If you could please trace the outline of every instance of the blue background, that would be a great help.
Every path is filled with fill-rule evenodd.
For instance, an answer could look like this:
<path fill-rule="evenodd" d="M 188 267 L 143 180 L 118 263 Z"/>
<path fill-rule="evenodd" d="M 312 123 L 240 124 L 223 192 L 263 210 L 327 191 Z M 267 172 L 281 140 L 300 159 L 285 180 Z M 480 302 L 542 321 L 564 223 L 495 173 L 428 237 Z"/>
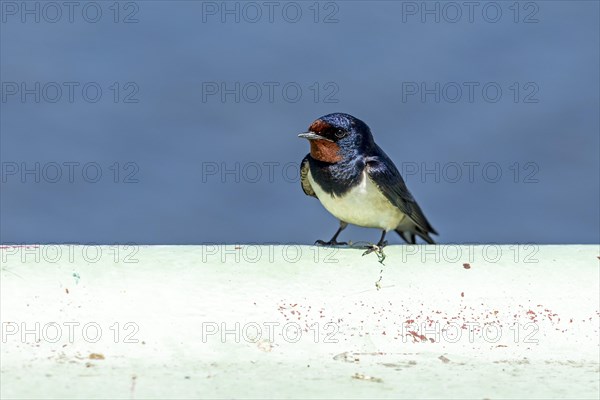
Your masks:
<path fill-rule="evenodd" d="M 280 2 L 270 23 L 266 10 L 254 23 L 255 11 L 239 4 L 239 23 L 234 15 L 219 15 L 224 2 L 174 1 L 138 1 L 132 5 L 120 4 L 119 23 L 114 22 L 113 2 L 98 2 L 104 14 L 96 24 L 85 21 L 79 6 L 71 23 L 65 14 L 56 24 L 29 16 L 24 22 L 4 9 L 0 43 L 2 94 L 0 155 L 3 166 L 0 199 L 0 240 L 5 243 L 105 243 L 186 244 L 208 242 L 286 242 L 309 243 L 330 237 L 338 225 L 316 200 L 303 195 L 293 163 L 297 165 L 308 151 L 308 143 L 296 137 L 317 117 L 335 111 L 349 112 L 369 124 L 378 143 L 404 172 L 407 184 L 439 234 L 438 242 L 553 243 L 596 243 L 600 242 L 599 6 L 597 1 L 541 1 L 520 3 L 517 23 L 512 2 L 497 2 L 503 15 L 493 24 L 495 7 L 482 16 L 483 1 L 475 10 L 472 23 L 466 12 L 454 23 L 455 11 L 441 2 L 426 2 L 431 9 L 439 7 L 439 16 L 420 13 L 423 2 L 343 1 L 320 5 L 316 24 L 313 2 L 296 2 L 303 14 L 294 24 L 295 10 Z M 6 83 L 80 82 L 72 103 L 65 92 L 57 103 L 48 102 L 50 91 L 37 103 L 32 96 L 6 95 Z M 471 102 L 466 92 L 454 103 L 455 91 L 422 97 L 405 93 L 412 81 L 421 84 L 479 82 Z M 237 103 L 234 95 L 208 95 L 204 89 L 213 82 L 226 85 L 277 82 L 272 102 L 264 85 L 261 99 L 251 103 L 257 92 L 250 85 Z M 64 166 L 58 183 L 50 182 L 54 172 L 36 182 L 34 175 L 7 174 L 9 166 L 42 167 L 79 161 L 72 183 Z M 378 240 L 378 231 L 352 227 L 340 237 L 345 240 Z M 96 104 L 84 99 L 80 88 L 87 82 L 96 82 L 104 91 Z M 102 177 L 94 184 L 83 179 L 81 165 L 92 162 L 101 167 Z M 493 81 L 503 90 L 497 103 L 482 95 L 482 86 Z M 303 94 L 294 102 L 294 89 L 284 96 L 280 88 L 291 81 L 300 86 Z M 237 162 L 239 173 L 206 175 L 207 168 L 235 170 Z M 471 181 L 465 163 L 480 162 Z M 109 86 L 118 81 L 120 92 L 116 104 Z M 122 101 L 136 87 L 135 104 Z M 424 168 L 434 169 L 439 164 L 439 174 L 420 175 Z M 485 164 L 500 168 L 502 176 L 495 180 L 496 168 L 481 171 Z M 137 22 L 122 23 L 132 11 Z M 111 165 L 119 162 L 117 184 Z M 518 82 L 520 90 L 515 103 L 513 83 Z M 456 179 L 456 164 L 462 167 L 462 176 Z M 319 98 L 310 87 L 317 81 Z M 264 163 L 273 163 L 273 177 Z M 138 183 L 125 182 L 127 173 Z"/>

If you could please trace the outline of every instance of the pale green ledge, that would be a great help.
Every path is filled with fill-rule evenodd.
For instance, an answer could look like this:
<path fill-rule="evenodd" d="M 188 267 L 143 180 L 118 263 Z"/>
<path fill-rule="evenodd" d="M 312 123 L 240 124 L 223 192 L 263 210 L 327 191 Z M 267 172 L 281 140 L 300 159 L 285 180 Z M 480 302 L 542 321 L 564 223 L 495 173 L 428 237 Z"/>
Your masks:
<path fill-rule="evenodd" d="M 599 245 L 388 246 L 383 266 L 374 253 L 363 257 L 360 249 L 334 249 L 306 246 L 233 244 L 202 246 L 2 246 L 1 250 L 1 398 L 14 398 L 410 398 L 599 398 L 599 262 Z"/>

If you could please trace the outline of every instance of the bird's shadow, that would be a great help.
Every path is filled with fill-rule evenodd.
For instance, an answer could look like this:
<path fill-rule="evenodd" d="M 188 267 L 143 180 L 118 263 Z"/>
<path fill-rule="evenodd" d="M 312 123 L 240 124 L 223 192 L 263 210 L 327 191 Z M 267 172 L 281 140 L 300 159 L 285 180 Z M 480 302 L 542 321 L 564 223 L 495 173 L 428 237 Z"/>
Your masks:
<path fill-rule="evenodd" d="M 365 250 L 362 255 L 364 256 L 371 253 L 375 253 L 378 258 L 378 262 L 384 265 L 383 261 L 385 260 L 386 256 L 383 250 L 387 245 L 387 240 L 382 246 L 369 242 L 360 241 L 358 242 L 354 242 L 350 241 L 348 244 L 342 245 L 323 245 L 323 247 L 328 247 L 340 249 L 354 249 Z"/>

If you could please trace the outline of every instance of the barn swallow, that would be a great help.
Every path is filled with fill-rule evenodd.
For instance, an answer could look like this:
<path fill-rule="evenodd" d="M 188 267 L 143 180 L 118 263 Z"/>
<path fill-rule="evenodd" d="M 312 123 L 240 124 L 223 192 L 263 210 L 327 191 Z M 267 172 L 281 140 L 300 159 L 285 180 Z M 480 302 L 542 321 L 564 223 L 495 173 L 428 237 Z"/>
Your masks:
<path fill-rule="evenodd" d="M 348 243 L 337 241 L 338 236 L 349 224 L 382 230 L 381 238 L 376 246 L 380 248 L 387 244 L 384 240 L 387 232 L 395 230 L 406 243 L 415 244 L 417 235 L 429 244 L 435 243 L 429 234 L 437 234 L 424 215 L 421 209 L 411 194 L 394 163 L 374 141 L 370 128 L 362 121 L 348 114 L 333 112 L 314 121 L 305 133 L 301 133 L 297 136 L 310 140 L 310 153 L 302 160 L 300 171 L 302 189 L 306 195 L 317 198 L 325 208 L 340 221 L 339 228 L 329 242 L 318 240 L 315 244 L 328 245 L 344 245 Z"/>

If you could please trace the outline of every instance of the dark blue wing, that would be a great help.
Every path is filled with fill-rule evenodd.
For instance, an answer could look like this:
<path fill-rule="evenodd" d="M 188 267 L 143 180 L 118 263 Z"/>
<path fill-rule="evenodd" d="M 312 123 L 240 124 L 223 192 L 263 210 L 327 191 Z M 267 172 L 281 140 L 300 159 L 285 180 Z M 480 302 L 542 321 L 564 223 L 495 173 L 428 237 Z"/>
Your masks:
<path fill-rule="evenodd" d="M 300 171 L 301 185 L 303 190 L 306 195 L 311 196 L 317 198 L 317 197 L 308 179 L 308 173 L 310 169 L 308 158 L 309 156 L 308 154 L 302 161 L 300 167 Z"/>
<path fill-rule="evenodd" d="M 429 233 L 438 234 L 428 221 L 417 203 L 409 191 L 404 181 L 399 172 L 391 160 L 380 149 L 380 155 L 366 158 L 366 168 L 367 174 L 389 201 L 412 220 L 415 226 L 415 232 L 428 241 L 431 240 L 428 236 Z"/>

